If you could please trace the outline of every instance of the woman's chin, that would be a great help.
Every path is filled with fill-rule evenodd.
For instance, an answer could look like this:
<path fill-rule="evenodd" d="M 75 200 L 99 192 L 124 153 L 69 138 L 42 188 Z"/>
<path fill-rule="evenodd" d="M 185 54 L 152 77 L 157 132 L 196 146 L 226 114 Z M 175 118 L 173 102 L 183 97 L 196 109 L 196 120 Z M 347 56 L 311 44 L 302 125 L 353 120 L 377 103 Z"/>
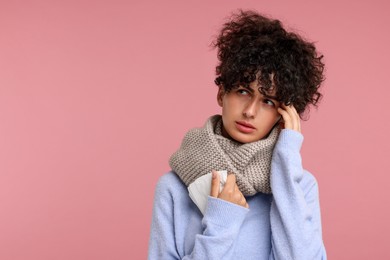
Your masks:
<path fill-rule="evenodd" d="M 230 139 L 231 139 L 237 142 L 242 143 L 248 143 L 252 142 L 257 141 L 256 137 L 252 135 L 238 132 L 236 133 L 231 133 L 233 134 L 229 135 Z"/>

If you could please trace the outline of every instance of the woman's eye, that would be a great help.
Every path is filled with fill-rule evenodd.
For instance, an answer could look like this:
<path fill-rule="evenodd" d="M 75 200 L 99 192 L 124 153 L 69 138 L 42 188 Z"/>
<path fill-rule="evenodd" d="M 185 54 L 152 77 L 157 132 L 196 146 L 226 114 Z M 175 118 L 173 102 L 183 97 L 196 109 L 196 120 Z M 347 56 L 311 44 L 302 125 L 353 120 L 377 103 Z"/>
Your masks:
<path fill-rule="evenodd" d="M 248 95 L 249 94 L 247 90 L 243 89 L 239 89 L 238 92 L 239 94 L 244 95 Z"/>
<path fill-rule="evenodd" d="M 275 106 L 274 102 L 268 99 L 265 99 L 264 101 L 267 105 L 274 106 Z"/>

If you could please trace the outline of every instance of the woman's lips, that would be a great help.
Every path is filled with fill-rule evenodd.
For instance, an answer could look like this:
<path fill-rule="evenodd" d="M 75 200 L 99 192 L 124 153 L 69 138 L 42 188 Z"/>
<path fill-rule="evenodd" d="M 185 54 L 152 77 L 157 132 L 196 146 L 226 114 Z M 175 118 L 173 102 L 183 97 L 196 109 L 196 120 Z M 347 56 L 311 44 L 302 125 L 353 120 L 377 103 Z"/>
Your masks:
<path fill-rule="evenodd" d="M 238 121 L 236 123 L 235 121 L 237 129 L 241 132 L 246 133 L 251 133 L 256 130 L 253 126 L 247 123 L 242 122 Z"/>

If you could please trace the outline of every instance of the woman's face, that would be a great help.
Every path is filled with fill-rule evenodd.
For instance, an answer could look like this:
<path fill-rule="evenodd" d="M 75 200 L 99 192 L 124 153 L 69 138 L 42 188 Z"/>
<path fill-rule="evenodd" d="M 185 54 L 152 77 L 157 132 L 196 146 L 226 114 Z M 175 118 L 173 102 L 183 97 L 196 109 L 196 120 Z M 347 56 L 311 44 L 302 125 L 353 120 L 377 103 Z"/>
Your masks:
<path fill-rule="evenodd" d="M 258 91 L 258 83 L 255 81 L 250 84 L 249 88 L 241 86 L 226 93 L 221 86 L 219 89 L 217 97 L 218 103 L 222 108 L 222 118 L 223 124 L 222 131 L 222 135 L 235 140 L 241 143 L 247 143 L 257 141 L 266 137 L 270 132 L 273 127 L 281 117 L 277 110 L 280 105 L 275 96 L 275 87 L 269 94 L 269 96 L 265 96 Z"/>

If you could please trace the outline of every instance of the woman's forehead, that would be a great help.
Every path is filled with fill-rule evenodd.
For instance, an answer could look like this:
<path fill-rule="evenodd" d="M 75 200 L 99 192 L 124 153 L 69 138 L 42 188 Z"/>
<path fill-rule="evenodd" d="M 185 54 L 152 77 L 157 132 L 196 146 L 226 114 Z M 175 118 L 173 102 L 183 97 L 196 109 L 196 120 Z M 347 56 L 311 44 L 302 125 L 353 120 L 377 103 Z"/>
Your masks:
<path fill-rule="evenodd" d="M 276 96 L 276 88 L 272 81 L 272 86 L 268 89 L 263 89 L 261 83 L 257 81 L 254 81 L 249 84 L 249 88 L 253 90 L 253 91 L 258 90 L 258 92 L 260 92 L 260 94 L 266 94 L 268 96 Z M 263 91 L 260 91 L 261 89 Z"/>

